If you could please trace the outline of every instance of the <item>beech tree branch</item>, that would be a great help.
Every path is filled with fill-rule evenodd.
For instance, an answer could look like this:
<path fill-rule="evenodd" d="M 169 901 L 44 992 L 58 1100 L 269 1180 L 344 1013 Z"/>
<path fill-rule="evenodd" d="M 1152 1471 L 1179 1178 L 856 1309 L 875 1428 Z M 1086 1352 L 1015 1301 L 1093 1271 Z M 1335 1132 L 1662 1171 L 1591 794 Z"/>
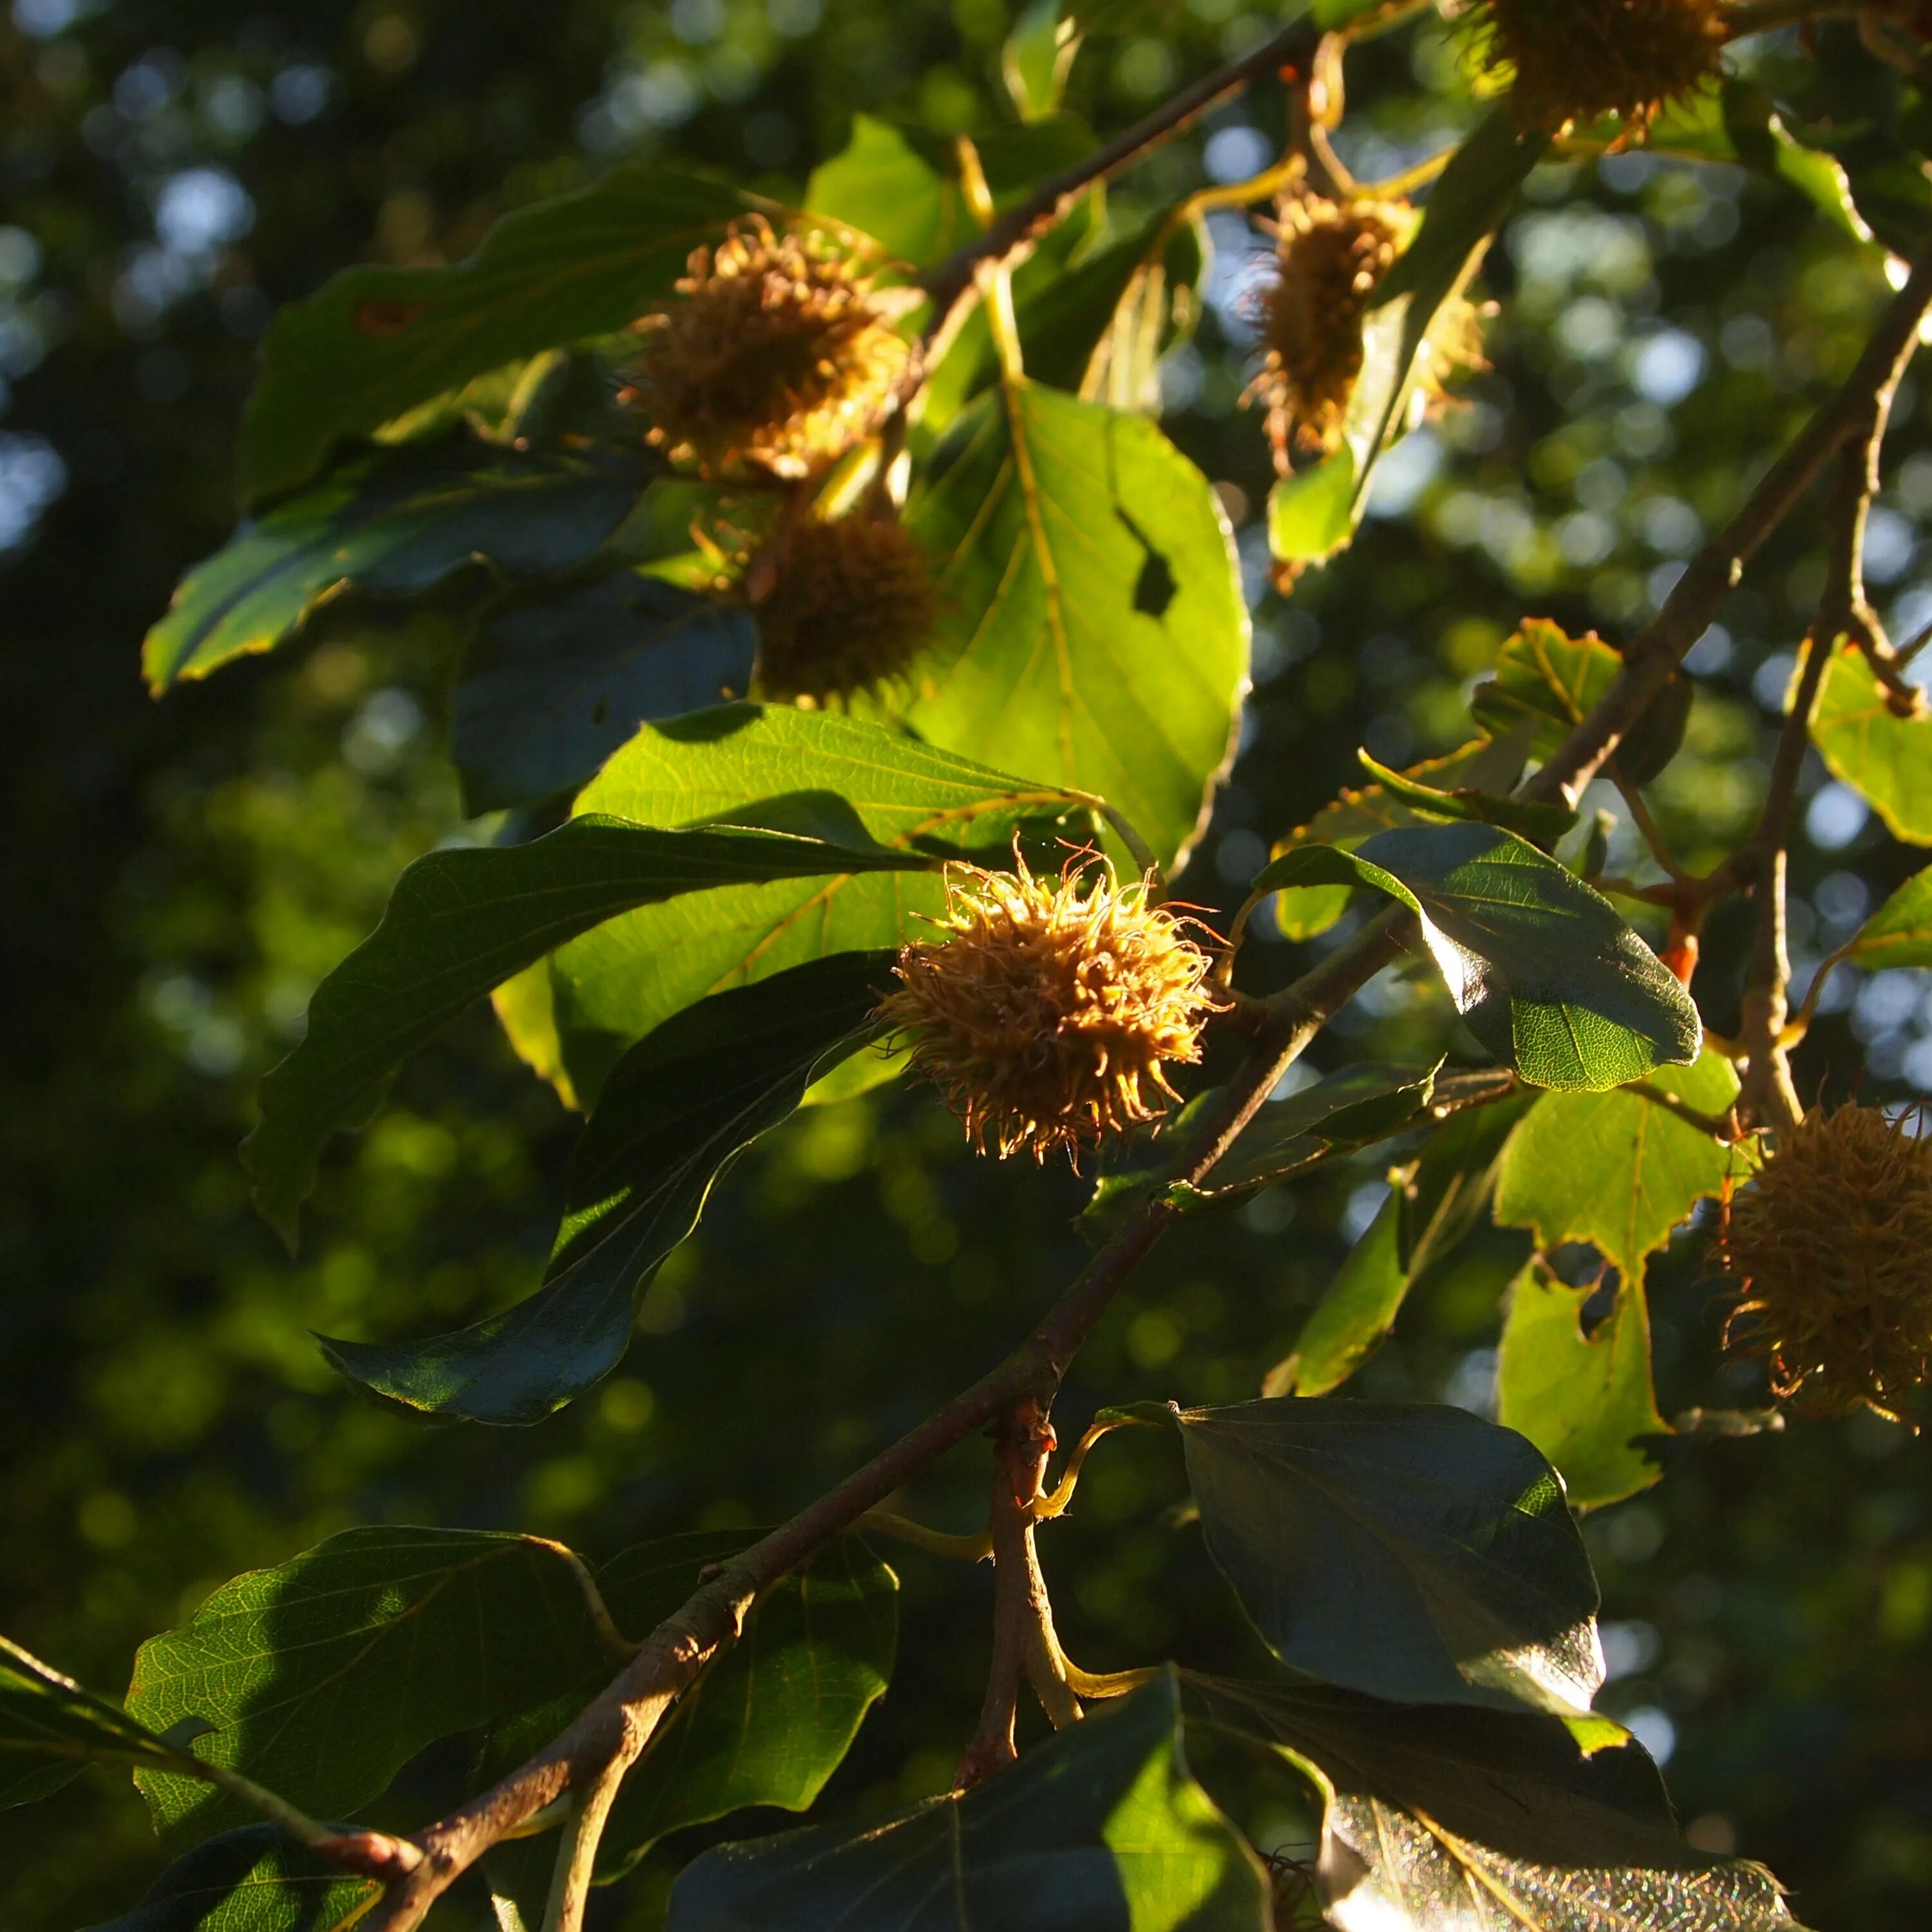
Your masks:
<path fill-rule="evenodd" d="M 614 1784 L 640 1754 L 667 1710 L 717 1652 L 734 1640 L 758 1596 L 946 1451 L 1018 1404 L 1030 1402 L 1043 1420 L 1070 1362 L 1124 1282 L 1179 1214 L 1157 1190 L 1078 1275 L 1028 1339 L 976 1383 L 805 1510 L 724 1565 L 640 1645 L 632 1660 L 552 1743 L 488 1790 L 405 1841 L 420 1858 L 395 1877 L 364 1923 L 364 1932 L 411 1932 L 443 1892 L 488 1849 L 567 1792 L 588 1794 Z M 1598 769 L 1710 621 L 1742 568 L 1840 448 L 1871 420 L 1876 401 L 1903 366 L 1932 295 L 1931 252 L 1892 302 L 1856 368 L 1760 484 L 1738 517 L 1704 550 L 1628 654 L 1630 661 L 1604 698 L 1517 794 L 1528 800 L 1570 802 Z M 1394 908 L 1372 920 L 1310 971 L 1268 1001 L 1239 1072 L 1214 1098 L 1163 1175 L 1168 1183 L 1203 1184 L 1283 1074 L 1331 1016 L 1382 968 L 1402 956 L 1418 936 L 1413 914 Z M 1119 168 L 1268 66 L 1306 58 L 1316 37 L 1306 25 L 1288 30 L 1192 88 L 1009 213 L 927 280 L 936 304 L 949 307 L 970 287 L 976 264 L 1005 256 L 1053 218 L 1071 196 Z"/>

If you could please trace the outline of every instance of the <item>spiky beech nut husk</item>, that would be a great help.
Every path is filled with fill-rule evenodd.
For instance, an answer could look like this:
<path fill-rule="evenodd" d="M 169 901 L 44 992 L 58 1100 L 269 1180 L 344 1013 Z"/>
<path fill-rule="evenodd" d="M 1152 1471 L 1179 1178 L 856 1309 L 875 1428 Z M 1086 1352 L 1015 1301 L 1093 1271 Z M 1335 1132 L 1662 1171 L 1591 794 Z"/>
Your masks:
<path fill-rule="evenodd" d="M 1817 1413 L 1843 1413 L 1864 1405 L 1887 1414 L 1932 1372 L 1932 1142 L 1876 1108 L 1848 1104 L 1832 1112 L 1816 1109 L 1786 1134 L 1750 1186 L 1731 1202 L 1720 1244 L 1720 1263 L 1739 1287 L 1726 1328 L 1726 1344 L 1767 1358 L 1774 1394 Z"/>
<path fill-rule="evenodd" d="M 695 250 L 674 300 L 639 322 L 644 344 L 622 392 L 651 418 L 650 440 L 713 477 L 748 468 L 790 478 L 819 472 L 869 432 L 889 409 L 911 351 L 878 310 L 867 276 L 822 234 L 778 232 L 760 216 L 734 226 L 716 248 Z"/>
<path fill-rule="evenodd" d="M 982 1151 L 989 1139 L 1001 1157 L 1064 1148 L 1077 1162 L 1082 1150 L 1160 1119 L 1174 1097 L 1166 1068 L 1198 1061 L 1206 1018 L 1222 1005 L 1207 982 L 1213 962 L 1178 916 L 1149 904 L 1146 880 L 1120 884 L 1105 863 L 1072 862 L 1057 883 L 1036 878 L 1018 859 L 1012 873 L 959 864 L 947 867 L 948 908 L 939 938 L 905 945 L 898 962 L 898 986 L 881 1004 L 880 1016 L 910 1047 L 914 1072 L 934 1082 Z"/>
<path fill-rule="evenodd" d="M 931 632 L 939 608 L 935 574 L 931 557 L 913 534 L 896 519 L 854 514 L 831 522 L 805 522 L 769 542 L 746 572 L 760 634 L 756 682 L 762 696 L 782 701 L 839 700 L 900 680 Z"/>
<path fill-rule="evenodd" d="M 1243 400 L 1264 402 L 1277 467 L 1285 475 L 1295 464 L 1328 453 L 1338 446 L 1349 400 L 1364 362 L 1363 322 L 1370 300 L 1414 226 L 1415 214 L 1406 203 L 1362 201 L 1342 205 L 1308 194 L 1288 202 L 1282 208 L 1273 273 L 1260 290 L 1256 304 L 1263 345 L 1263 363 Z"/>
<path fill-rule="evenodd" d="M 1730 32 L 1725 0 L 1480 0 L 1463 16 L 1474 26 L 1484 64 L 1498 79 L 1508 78 L 1518 117 L 1528 124 L 1550 128 L 1616 113 L 1634 130 L 1642 130 L 1665 104 L 1689 94 L 1720 72 L 1720 52 Z"/>

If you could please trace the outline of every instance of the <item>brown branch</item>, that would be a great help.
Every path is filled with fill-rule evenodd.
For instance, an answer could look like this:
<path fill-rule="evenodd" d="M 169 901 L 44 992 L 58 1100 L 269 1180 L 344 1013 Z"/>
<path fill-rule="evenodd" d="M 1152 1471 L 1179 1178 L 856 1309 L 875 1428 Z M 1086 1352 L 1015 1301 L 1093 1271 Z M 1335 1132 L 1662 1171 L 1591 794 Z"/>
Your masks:
<path fill-rule="evenodd" d="M 1884 383 L 1870 396 L 1860 431 L 1841 448 L 1829 522 L 1829 554 L 1826 582 L 1806 644 L 1803 668 L 1780 736 L 1752 851 L 1758 915 L 1743 1004 L 1742 1042 L 1749 1058 L 1740 1111 L 1767 1126 L 1786 1129 L 1796 1126 L 1804 1112 L 1791 1078 L 1786 1045 L 1790 974 L 1786 915 L 1788 851 L 1797 790 L 1824 674 L 1841 638 L 1876 638 L 1876 629 L 1864 595 L 1862 547 L 1870 502 L 1879 485 L 1879 460 L 1892 396 L 1910 345 Z"/>
<path fill-rule="evenodd" d="M 973 290 L 976 269 L 982 262 L 1004 260 L 1066 215 L 1079 196 L 1097 182 L 1107 180 L 1184 128 L 1224 98 L 1274 68 L 1304 68 L 1321 37 L 1318 29 L 1306 20 L 1284 30 L 1188 87 L 1088 156 L 1045 180 L 1030 196 L 997 218 L 984 232 L 963 245 L 922 279 L 933 306 L 928 338 L 942 335 L 953 309 Z"/>
<path fill-rule="evenodd" d="M 1030 1681 L 1057 1729 L 1080 1717 L 1079 1707 L 1060 1667 L 1050 1606 L 1034 1544 L 1037 1505 L 1042 1498 L 1042 1478 L 1055 1438 L 1040 1399 L 1030 1396 L 1017 1403 L 997 1426 L 989 1522 L 996 1569 L 993 1646 L 987 1688 L 979 1723 L 960 1765 L 954 1789 L 964 1790 L 1016 1759 L 1014 1728 L 1021 1683 Z"/>
<path fill-rule="evenodd" d="M 1671 676 L 1678 662 L 1709 626 L 1748 561 L 1788 515 L 1845 443 L 1862 433 L 1880 394 L 1889 392 L 1915 344 L 1917 328 L 1932 301 L 1932 250 L 1928 250 L 1890 303 L 1863 355 L 1844 384 L 1816 410 L 1798 436 L 1768 471 L 1736 517 L 1699 551 L 1660 610 L 1625 650 L 1625 665 L 1604 698 L 1517 794 L 1520 798 L 1570 806 Z"/>

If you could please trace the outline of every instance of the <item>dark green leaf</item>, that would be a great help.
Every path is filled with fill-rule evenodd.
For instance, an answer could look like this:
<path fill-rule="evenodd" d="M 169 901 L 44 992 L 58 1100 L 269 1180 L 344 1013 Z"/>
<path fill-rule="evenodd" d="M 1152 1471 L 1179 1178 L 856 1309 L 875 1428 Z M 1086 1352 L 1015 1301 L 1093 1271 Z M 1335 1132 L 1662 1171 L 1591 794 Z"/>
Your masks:
<path fill-rule="evenodd" d="M 450 754 L 463 780 L 465 808 L 472 814 L 536 802 L 578 788 L 647 720 L 675 716 L 742 696 L 748 687 L 758 634 L 748 610 L 716 597 L 700 596 L 646 575 L 621 570 L 558 596 L 518 601 L 484 617 L 466 654 L 450 703 Z"/>
<path fill-rule="evenodd" d="M 1548 850 L 1575 824 L 1576 813 L 1562 806 L 1522 801 L 1477 790 L 1444 790 L 1425 785 L 1381 764 L 1364 749 L 1357 753 L 1360 762 L 1384 793 L 1426 816 L 1446 820 L 1474 820 L 1499 825 Z"/>
<path fill-rule="evenodd" d="M 542 1287 L 525 1300 L 469 1328 L 416 1344 L 322 1340 L 326 1354 L 344 1373 L 389 1399 L 425 1412 L 500 1425 L 538 1422 L 611 1370 L 628 1347 L 635 1303 L 664 1258 L 692 1231 L 718 1173 L 744 1145 L 794 1111 L 812 1081 L 871 1036 L 873 1010 L 890 978 L 891 952 L 832 954 L 752 985 L 718 994 L 673 1016 L 617 1061 L 575 1152 L 566 1178 L 565 1216 Z"/>
<path fill-rule="evenodd" d="M 1185 1682 L 1190 1720 L 1280 1756 L 1316 1777 L 1327 1804 L 1319 1879 L 1328 1923 L 1346 1932 L 1611 1932 L 1649 1926 L 1706 1932 L 1798 1932 L 1768 1873 L 1746 1861 L 1721 1861 L 1696 1852 L 1677 1834 L 1660 1778 L 1642 1748 L 1609 1720 L 1388 1706 L 1328 1688 L 1243 1683 L 1190 1676 Z"/>
<path fill-rule="evenodd" d="M 1628 1274 L 1618 1282 L 1612 1307 L 1586 1337 L 1581 1318 L 1594 1286 L 1571 1288 L 1534 1264 L 1514 1284 L 1501 1347 L 1498 1382 L 1498 1418 L 1531 1440 L 1558 1468 L 1572 1507 L 1582 1510 L 1622 1500 L 1654 1482 L 1662 1472 L 1644 1442 L 1670 1432 L 1657 1408 L 1652 1384 L 1647 1306 L 1641 1275 Z"/>
<path fill-rule="evenodd" d="M 319 487 L 242 526 L 225 547 L 190 572 L 143 645 L 143 670 L 157 693 L 182 678 L 200 678 L 242 654 L 268 651 L 292 635 L 319 604 L 348 586 L 381 595 L 413 596 L 467 563 L 484 560 L 511 578 L 530 578 L 580 565 L 615 530 L 635 501 L 645 477 L 641 463 L 625 456 L 578 457 L 524 455 L 460 438 L 359 460 Z"/>
<path fill-rule="evenodd" d="M 756 206 L 733 188 L 661 168 L 633 164 L 616 167 L 594 187 L 515 211 L 492 230 L 475 256 L 457 268 L 355 267 L 338 275 L 313 297 L 280 310 L 263 340 L 262 371 L 242 424 L 241 460 L 244 496 L 251 501 L 301 484 L 320 466 L 338 438 L 370 433 L 412 406 L 511 360 L 622 329 L 674 286 L 694 248 L 717 238 L 728 222 Z"/>
<path fill-rule="evenodd" d="M 959 184 L 929 164 L 893 127 L 862 112 L 854 116 L 847 148 L 814 170 L 806 188 L 806 208 L 855 228 L 877 242 L 887 256 L 914 266 L 927 266 L 947 255 L 964 239 L 968 226 Z"/>
<path fill-rule="evenodd" d="M 1471 1229 L 1490 1196 L 1504 1142 L 1530 1102 L 1520 1099 L 1465 1110 L 1454 1115 L 1431 1137 L 1419 1159 L 1393 1175 L 1394 1190 L 1357 1243 L 1304 1325 L 1293 1352 L 1271 1370 L 1262 1384 L 1266 1395 L 1324 1395 L 1348 1378 L 1391 1330 L 1408 1291 L 1427 1268 L 1449 1253 Z"/>
<path fill-rule="evenodd" d="M 589 814 L 526 845 L 436 851 L 404 872 L 377 930 L 324 980 L 311 1000 L 306 1038 L 262 1082 L 260 1123 L 244 1144 L 244 1158 L 256 1180 L 256 1202 L 266 1217 L 292 1242 L 302 1202 L 312 1188 L 317 1156 L 332 1132 L 371 1112 L 393 1070 L 410 1052 L 470 1004 L 564 941 L 633 908 L 725 887 L 928 868 L 917 854 L 838 844 L 785 832 L 732 828 L 670 830 Z"/>
<path fill-rule="evenodd" d="M 1534 1862 L 1568 1865 L 1646 1865 L 1665 1870 L 1698 1870 L 1712 1864 L 1678 1835 L 1664 1786 L 1654 1763 L 1633 1738 L 1607 1719 L 1450 1706 L 1394 1704 L 1326 1685 L 1238 1681 L 1184 1674 L 1182 1688 L 1188 1720 L 1263 1748 L 1288 1753 L 1316 1768 L 1338 1797 L 1377 1800 L 1420 1814 L 1495 1852 Z"/>
<path fill-rule="evenodd" d="M 1641 1087 L 1598 1094 L 1550 1095 L 1522 1121 L 1505 1152 L 1498 1193 L 1497 1218 L 1507 1224 L 1529 1227 L 1545 1250 L 1570 1241 L 1592 1242 L 1612 1265 L 1641 1282 L 1646 1257 L 1664 1245 L 1701 1199 L 1720 1193 L 1727 1176 L 1739 1171 L 1732 1149 L 1645 1093 L 1646 1088 L 1676 1097 L 1699 1113 L 1721 1119 L 1737 1098 L 1738 1082 L 1728 1062 L 1707 1048 L 1692 1067 L 1656 1070 Z"/>
<path fill-rule="evenodd" d="M 1360 1062 L 1342 1068 L 1280 1100 L 1272 1101 L 1244 1132 L 1228 1156 L 1216 1168 L 1213 1183 L 1217 1190 L 1250 1185 L 1281 1166 L 1298 1164 L 1320 1147 L 1360 1147 L 1388 1138 L 1411 1123 L 1430 1101 L 1437 1068 L 1406 1067 L 1378 1062 Z"/>
<path fill-rule="evenodd" d="M 1812 740 L 1834 775 L 1864 796 L 1896 837 L 1914 844 L 1932 844 L 1932 719 L 1922 696 L 1909 716 L 1901 716 L 1862 652 L 1854 644 L 1836 648 L 1825 674 L 1811 727 Z"/>
<path fill-rule="evenodd" d="M 893 948 L 930 928 L 946 902 L 938 862 L 959 856 L 1010 867 L 1015 835 L 1033 824 L 1072 818 L 1066 832 L 1077 841 L 1091 836 L 1093 819 L 1059 788 L 1015 779 L 912 739 L 834 713 L 740 706 L 645 728 L 612 758 L 575 803 L 578 814 L 612 814 L 645 823 L 675 825 L 716 820 L 772 826 L 862 847 L 871 841 L 906 868 L 926 859 L 932 869 L 882 874 L 849 866 L 830 878 L 746 886 L 627 914 L 571 942 L 553 962 L 556 1018 L 576 1090 L 590 1100 L 617 1055 L 676 1011 L 709 994 L 833 952 Z M 1057 865 L 1051 845 L 1035 857 Z"/>
<path fill-rule="evenodd" d="M 920 692 L 908 716 L 911 727 L 933 744 L 1009 764 L 1106 796 L 1169 865 L 1196 836 L 1208 790 L 1224 765 L 1248 668 L 1248 625 L 1226 520 L 1205 479 L 1148 421 L 1023 382 L 1004 384 L 962 415 L 908 508 L 908 523 L 941 562 L 942 616 L 920 670 Z"/>
<path fill-rule="evenodd" d="M 131 1910 L 94 1932 L 345 1932 L 366 1913 L 381 1889 L 374 1881 L 352 1876 L 303 1848 L 272 1824 L 231 1829 L 199 1845 L 168 1868 Z"/>
<path fill-rule="evenodd" d="M 149 1640 L 136 1655 L 128 1711 L 158 1730 L 192 1718 L 214 1726 L 194 1748 L 204 1760 L 242 1772 L 318 1816 L 344 1816 L 382 1792 L 407 1760 L 435 1739 L 492 1723 L 568 1688 L 598 1652 L 583 1585 L 574 1559 L 558 1545 L 526 1537 L 450 1530 L 368 1527 L 343 1532 L 278 1568 L 245 1574 L 218 1588 L 185 1624 Z M 144 1769 L 138 1778 L 161 1833 L 177 1844 L 202 1838 L 248 1816 L 238 1800 L 194 1778 Z"/>
<path fill-rule="evenodd" d="M 1175 1412 L 1208 1546 L 1264 1640 L 1290 1668 L 1322 1681 L 1398 1700 L 1509 1706 L 1517 1700 L 1562 1712 L 1586 1710 L 1604 1675 L 1594 1626 L 1597 1587 L 1554 1471 L 1522 1436 L 1452 1408 L 1292 1398 Z"/>
<path fill-rule="evenodd" d="M 964 1794 L 940 1797 L 861 1830 L 833 1825 L 710 1850 L 686 1868 L 672 1893 L 668 1932 L 833 1932 L 833 1928 L 888 1927 L 901 1932 L 1260 1932 L 1267 1923 L 1264 1880 L 1256 1859 L 1188 1774 L 1180 1750 L 1177 1684 L 1171 1670 L 1131 1696 L 1071 1726 Z"/>
<path fill-rule="evenodd" d="M 1277 842 L 1274 856 L 1304 844 L 1325 843 L 1351 851 L 1378 831 L 1430 822 L 1425 815 L 1389 794 L 1379 783 L 1358 788 L 1345 788 L 1310 821 Z M 1406 780 L 1438 790 L 1468 787 L 1504 794 L 1518 782 L 1527 740 L 1480 738 L 1448 755 L 1412 766 L 1402 775 Z M 1292 889 L 1275 895 L 1274 914 L 1278 929 L 1289 940 L 1307 940 L 1334 924 L 1346 909 L 1352 891 L 1347 885 Z"/>
<path fill-rule="evenodd" d="M 140 1721 L 74 1682 L 4 1637 L 0 1637 L 0 1808 L 33 1802 L 58 1789 L 91 1761 L 149 1766 L 178 1761 L 179 1752 Z"/>
<path fill-rule="evenodd" d="M 1871 968 L 1932 966 L 1932 867 L 1916 874 L 1889 897 L 1857 932 L 1847 956 Z"/>
<path fill-rule="evenodd" d="M 621 1790 L 606 1832 L 600 1869 L 616 1875 L 666 1833 L 757 1804 L 801 1812 L 810 1807 L 848 1750 L 872 1703 L 884 1694 L 892 1673 L 896 1640 L 896 1576 L 856 1537 L 833 1543 L 761 1598 L 741 1637 L 682 1699 Z M 598 1572 L 608 1600 L 627 1629 L 648 1630 L 691 1594 L 698 1579 L 678 1580 L 621 1556 Z M 681 1594 L 652 1587 L 660 1576 Z"/>
<path fill-rule="evenodd" d="M 1352 854 L 1330 847 L 1298 846 L 1271 862 L 1256 881 L 1256 888 L 1363 883 L 1388 892 L 1420 915 L 1424 936 L 1464 1018 L 1480 1041 L 1531 1084 L 1562 1090 L 1598 1090 L 1636 1079 L 1662 1064 L 1690 1062 L 1698 1052 L 1702 1024 L 1684 989 L 1604 898 L 1538 848 L 1498 828 L 1468 823 L 1391 830 L 1369 838 Z"/>

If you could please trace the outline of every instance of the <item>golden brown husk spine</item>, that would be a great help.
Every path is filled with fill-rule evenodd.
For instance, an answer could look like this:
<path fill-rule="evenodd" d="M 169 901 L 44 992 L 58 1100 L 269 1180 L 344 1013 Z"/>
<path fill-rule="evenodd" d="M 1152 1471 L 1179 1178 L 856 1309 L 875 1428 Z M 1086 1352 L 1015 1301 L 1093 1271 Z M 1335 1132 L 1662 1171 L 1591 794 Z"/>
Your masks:
<path fill-rule="evenodd" d="M 1364 321 L 1371 298 L 1414 228 L 1416 217 L 1406 203 L 1361 201 L 1342 205 L 1309 193 L 1282 205 L 1274 271 L 1258 302 L 1264 352 L 1263 364 L 1244 399 L 1266 403 L 1268 430 L 1280 472 L 1330 452 L 1339 446 L 1348 405 L 1364 362 Z"/>
<path fill-rule="evenodd" d="M 1767 1359 L 1774 1394 L 1816 1413 L 1841 1413 L 1864 1406 L 1888 1414 L 1932 1372 L 1932 1141 L 1918 1137 L 1908 1119 L 1892 1120 L 1880 1109 L 1848 1104 L 1831 1113 L 1816 1109 L 1786 1134 L 1752 1184 L 1731 1202 L 1720 1245 L 1720 1265 L 1738 1282 L 1739 1298 L 1726 1322 L 1726 1343 Z"/>
<path fill-rule="evenodd" d="M 803 521 L 775 536 L 752 562 L 746 578 L 760 634 L 756 682 L 760 696 L 781 701 L 838 700 L 902 680 L 930 633 L 939 610 L 936 577 L 932 559 L 913 534 L 894 518 L 855 514 L 832 522 Z"/>
<path fill-rule="evenodd" d="M 947 867 L 948 907 L 941 937 L 904 946 L 897 968 L 901 986 L 882 1003 L 880 1016 L 910 1048 L 914 1072 L 935 1083 L 977 1147 L 992 1142 L 1000 1156 L 1064 1148 L 1077 1161 L 1082 1150 L 1160 1118 L 1174 1096 L 1166 1067 L 1198 1061 L 1203 1026 L 1221 1004 L 1207 983 L 1213 962 L 1176 916 L 1149 904 L 1146 880 L 1120 885 L 1106 865 L 1073 861 L 1057 883 L 1036 879 L 1020 860 L 1012 873 L 958 863 Z"/>
<path fill-rule="evenodd" d="M 1509 79 L 1517 116 L 1527 124 L 1550 128 L 1618 114 L 1629 130 L 1640 132 L 1664 104 L 1686 96 L 1720 73 L 1720 55 L 1730 31 L 1724 0 L 1481 0 L 1463 16 L 1476 26 L 1484 64 L 1499 78 Z"/>
<path fill-rule="evenodd" d="M 716 248 L 694 250 L 675 299 L 639 323 L 644 344 L 623 393 L 651 418 L 650 439 L 714 478 L 752 470 L 790 479 L 818 474 L 872 430 L 891 408 L 911 351 L 878 309 L 868 278 L 824 235 L 777 232 L 760 215 L 735 226 Z"/>

